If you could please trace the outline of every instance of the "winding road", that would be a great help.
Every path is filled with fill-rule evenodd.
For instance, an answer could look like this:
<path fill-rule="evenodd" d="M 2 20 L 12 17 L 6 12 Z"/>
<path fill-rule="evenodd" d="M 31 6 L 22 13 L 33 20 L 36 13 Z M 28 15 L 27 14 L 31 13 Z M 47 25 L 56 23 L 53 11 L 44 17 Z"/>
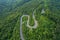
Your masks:
<path fill-rule="evenodd" d="M 22 28 L 22 23 L 23 25 L 22 18 L 24 17 L 28 17 L 27 24 L 26 24 L 28 28 L 35 28 L 33 29 L 37 28 L 38 24 L 37 20 L 35 18 L 35 14 L 34 16 L 35 10 L 32 15 L 35 23 L 34 22 L 34 26 L 30 26 L 29 24 L 30 16 L 28 15 L 22 15 L 20 21 L 20 34 L 21 40 L 25 40 L 23 35 Z"/>
<path fill-rule="evenodd" d="M 30 16 L 28 15 L 22 15 L 20 21 L 20 34 L 21 40 L 25 40 L 23 34 L 22 29 L 22 25 L 24 22 L 22 20 L 23 17 L 28 17 L 27 24 L 26 24 L 28 28 L 35 28 L 33 29 L 37 28 L 38 24 L 37 20 L 35 19 L 35 15 L 33 14 L 37 11 L 35 10 L 34 10 L 32 15 L 35 23 L 33 24 L 35 25 L 31 26 L 29 24 Z M 41 14 L 44 14 L 45 12 L 44 8 L 43 10 L 42 8 Z"/>

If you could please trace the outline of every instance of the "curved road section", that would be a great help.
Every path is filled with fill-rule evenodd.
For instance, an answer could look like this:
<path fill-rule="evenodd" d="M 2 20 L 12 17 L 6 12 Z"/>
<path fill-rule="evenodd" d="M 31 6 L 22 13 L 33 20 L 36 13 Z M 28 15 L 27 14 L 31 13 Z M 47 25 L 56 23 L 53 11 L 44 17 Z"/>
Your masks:
<path fill-rule="evenodd" d="M 30 26 L 29 24 L 30 16 L 29 15 L 25 15 L 21 16 L 20 23 L 20 34 L 21 40 L 25 40 L 23 36 L 22 28 L 22 24 L 25 22 L 22 22 L 22 18 L 24 17 L 28 17 L 27 24 L 26 24 L 28 28 L 35 28 L 33 29 L 37 28 L 38 24 L 37 20 L 35 19 L 35 15 L 33 14 L 37 11 L 35 9 L 32 15 L 35 23 L 34 22 L 34 26 Z M 43 10 L 42 8 L 41 14 L 44 14 L 45 12 L 44 8 Z"/>
<path fill-rule="evenodd" d="M 33 29 L 37 28 L 38 24 L 37 20 L 35 18 L 34 12 L 35 12 L 34 10 L 33 14 L 33 18 L 35 23 L 34 22 L 34 26 L 30 26 L 29 24 L 30 16 L 29 15 L 25 15 L 21 16 L 20 23 L 20 34 L 21 40 L 25 40 L 23 36 L 22 25 L 23 24 L 22 19 L 24 17 L 28 17 L 27 24 L 26 24 L 28 28 L 35 28 Z"/>

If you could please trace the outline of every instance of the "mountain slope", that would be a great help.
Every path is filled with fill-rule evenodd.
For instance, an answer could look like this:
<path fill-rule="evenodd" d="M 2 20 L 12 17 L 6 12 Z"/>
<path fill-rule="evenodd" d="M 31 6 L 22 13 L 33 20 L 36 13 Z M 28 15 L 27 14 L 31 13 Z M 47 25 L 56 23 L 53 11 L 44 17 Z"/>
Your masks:
<path fill-rule="evenodd" d="M 2 6 L 0 7 L 2 11 L 3 9 L 2 13 L 0 10 L 1 17 L 0 20 L 1 18 L 0 23 L 0 40 L 21 40 L 20 35 L 20 17 L 23 15 L 28 14 L 30 17 L 30 24 L 28 25 L 34 25 L 34 22 L 32 16 L 34 10 L 36 10 L 34 16 L 35 14 L 36 19 L 38 22 L 38 27 L 35 29 L 31 29 L 27 27 L 26 28 L 27 17 L 24 17 L 23 20 L 25 22 L 22 27 L 24 28 L 22 28 L 23 32 L 23 33 L 25 40 L 59 40 L 60 38 L 60 30 L 59 32 L 60 28 L 60 11 L 59 13 L 60 9 L 60 0 L 20 0 L 22 1 L 18 0 L 13 0 L 12 2 L 12 0 L 8 0 L 8 1 L 5 2 L 9 2 L 9 4 L 7 5 L 8 4 L 4 4 L 8 6 L 3 7 Z M 41 13 L 44 8 L 45 13 L 43 14 Z M 13 3 L 10 4 L 10 1 Z M 0 3 L 1 6 L 3 4 Z M 7 9 L 4 8 L 6 8 L 7 7 Z M 3 0 L 0 0 L 1 1 Z M 9 8 L 11 9 L 8 9 Z"/>

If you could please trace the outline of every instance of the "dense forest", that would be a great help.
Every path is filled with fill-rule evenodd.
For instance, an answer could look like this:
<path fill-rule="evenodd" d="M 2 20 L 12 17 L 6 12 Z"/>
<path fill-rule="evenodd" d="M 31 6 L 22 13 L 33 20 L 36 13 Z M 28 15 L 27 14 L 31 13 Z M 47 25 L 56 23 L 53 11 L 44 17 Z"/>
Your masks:
<path fill-rule="evenodd" d="M 30 16 L 30 23 L 29 21 L 30 24 L 28 25 L 34 25 L 34 22 L 32 16 L 33 11 L 36 10 L 34 16 L 35 14 L 36 19 L 38 22 L 38 27 L 35 29 L 31 29 L 27 27 L 26 26 L 27 21 L 27 17 L 24 17 L 23 20 L 25 22 L 22 27 L 24 38 L 26 40 L 60 40 L 60 0 L 0 0 L 0 40 L 21 40 L 20 35 L 20 19 L 22 15 L 27 14 Z M 44 8 L 45 13 L 42 14 L 41 12 Z"/>

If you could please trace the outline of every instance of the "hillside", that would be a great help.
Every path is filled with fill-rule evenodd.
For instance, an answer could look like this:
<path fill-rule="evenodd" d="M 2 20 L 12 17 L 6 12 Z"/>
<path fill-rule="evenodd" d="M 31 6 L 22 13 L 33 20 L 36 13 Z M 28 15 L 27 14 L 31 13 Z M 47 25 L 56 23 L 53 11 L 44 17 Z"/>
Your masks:
<path fill-rule="evenodd" d="M 10 0 L 3 0 L 5 1 L 0 0 L 0 40 L 21 40 L 20 30 L 21 32 L 20 28 L 21 26 L 20 25 L 21 21 L 21 17 L 24 15 L 29 15 L 30 16 L 29 25 L 33 26 L 34 24 L 34 20 L 32 15 L 33 15 L 34 12 L 35 18 L 38 22 L 38 25 L 36 29 L 27 27 L 26 25 L 27 25 L 28 18 L 27 17 L 23 17 L 22 19 L 24 23 L 22 25 L 22 30 L 23 36 L 25 40 L 60 40 L 60 30 L 59 32 L 60 28 L 60 0 L 12 0 L 14 1 Z"/>

